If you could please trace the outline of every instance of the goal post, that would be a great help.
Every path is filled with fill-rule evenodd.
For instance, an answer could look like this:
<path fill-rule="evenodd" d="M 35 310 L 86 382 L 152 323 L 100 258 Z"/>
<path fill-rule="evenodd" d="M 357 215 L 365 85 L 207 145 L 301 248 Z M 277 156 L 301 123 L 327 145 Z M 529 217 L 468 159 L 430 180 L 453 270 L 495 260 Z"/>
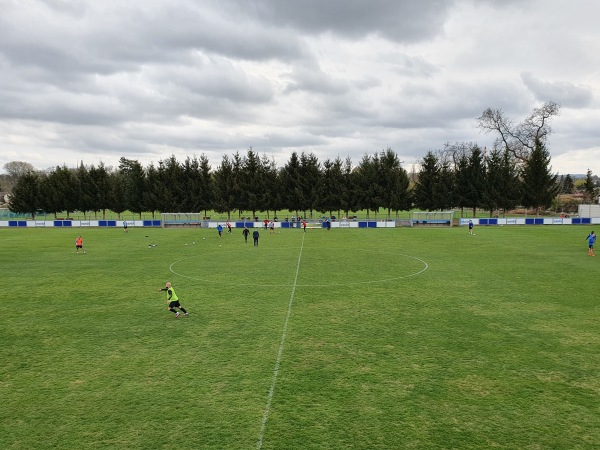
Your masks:
<path fill-rule="evenodd" d="M 395 226 L 398 227 L 412 227 L 413 225 L 413 221 L 410 217 L 409 219 L 395 219 Z"/>
<path fill-rule="evenodd" d="M 421 211 L 417 212 L 411 212 L 411 218 L 413 226 L 452 226 L 453 224 L 454 211 Z"/>
<path fill-rule="evenodd" d="M 202 213 L 161 213 L 161 223 L 163 228 L 168 227 L 202 227 L 204 222 L 206 222 L 206 218 L 204 217 Z"/>

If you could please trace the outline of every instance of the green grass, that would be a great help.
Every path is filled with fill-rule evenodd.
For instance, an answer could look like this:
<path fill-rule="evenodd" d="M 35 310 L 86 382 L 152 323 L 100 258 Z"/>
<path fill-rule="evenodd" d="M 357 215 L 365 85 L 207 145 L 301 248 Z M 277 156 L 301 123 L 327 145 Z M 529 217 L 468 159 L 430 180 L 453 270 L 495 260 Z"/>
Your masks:
<path fill-rule="evenodd" d="M 14 449 L 364 449 L 594 449 L 600 447 L 600 311 L 597 282 L 600 258 L 587 257 L 586 228 L 572 226 L 518 227 L 476 227 L 477 236 L 469 236 L 466 229 L 359 229 L 262 232 L 258 249 L 244 242 L 239 229 L 219 240 L 215 230 L 199 229 L 48 229 L 0 229 L 0 273 L 4 286 L 4 299 L 0 304 L 0 449 Z M 175 319 L 166 309 L 165 293 L 157 290 L 170 280 L 190 317 Z M 75 255 L 74 238 L 82 233 L 87 254 Z"/>

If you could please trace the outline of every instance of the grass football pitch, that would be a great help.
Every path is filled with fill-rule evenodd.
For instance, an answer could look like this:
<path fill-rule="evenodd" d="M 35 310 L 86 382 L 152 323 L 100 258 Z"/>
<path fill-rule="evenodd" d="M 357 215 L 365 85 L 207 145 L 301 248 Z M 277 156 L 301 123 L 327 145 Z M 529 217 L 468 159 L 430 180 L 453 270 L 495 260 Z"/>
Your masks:
<path fill-rule="evenodd" d="M 260 231 L 259 247 L 244 242 L 240 228 L 220 238 L 214 229 L 42 229 L 0 229 L 0 276 L 4 286 L 0 312 L 0 449 L 489 449 L 600 449 L 600 302 L 598 291 L 600 257 L 587 257 L 587 227 L 568 226 L 476 227 L 474 237 L 463 227 L 432 229 L 356 229 Z M 166 308 L 166 293 L 157 291 L 170 280 L 189 316 L 176 319 Z M 75 254 L 76 235 L 83 235 L 86 254 Z"/>

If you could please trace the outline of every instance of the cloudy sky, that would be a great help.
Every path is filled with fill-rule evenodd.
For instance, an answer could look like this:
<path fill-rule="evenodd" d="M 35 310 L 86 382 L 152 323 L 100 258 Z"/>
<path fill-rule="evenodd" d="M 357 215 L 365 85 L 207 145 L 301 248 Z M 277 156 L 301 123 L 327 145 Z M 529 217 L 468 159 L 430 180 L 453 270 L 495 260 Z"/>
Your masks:
<path fill-rule="evenodd" d="M 486 108 L 499 108 L 516 124 L 547 100 L 561 104 L 560 115 L 552 120 L 552 132 L 548 144 L 555 173 L 600 173 L 600 2 L 589 0 L 44 0 L 0 0 L 0 170 L 9 161 L 29 161 L 36 169 L 79 164 L 116 166 L 120 157 L 139 160 L 144 166 L 175 155 L 178 160 L 205 154 L 216 169 L 224 154 L 245 153 L 249 147 L 283 166 L 293 151 L 313 153 L 321 160 L 351 157 L 353 162 L 391 147 L 409 170 L 427 151 L 440 149 L 448 142 L 475 142 L 488 149 L 496 136 L 480 132 L 476 120 Z"/>

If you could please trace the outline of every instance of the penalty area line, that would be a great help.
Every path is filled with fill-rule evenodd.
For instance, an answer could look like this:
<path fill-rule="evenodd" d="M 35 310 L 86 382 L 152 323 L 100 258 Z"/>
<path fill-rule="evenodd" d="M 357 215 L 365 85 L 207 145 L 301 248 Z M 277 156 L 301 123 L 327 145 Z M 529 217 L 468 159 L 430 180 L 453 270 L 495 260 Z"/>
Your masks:
<path fill-rule="evenodd" d="M 258 450 L 262 448 L 264 434 L 276 385 L 284 347 L 289 320 L 291 315 L 292 307 L 296 289 L 304 241 L 304 233 L 303 236 L 298 258 L 295 276 L 288 307 L 287 313 L 284 324 L 276 361 L 273 373 L 273 379 L 269 391 L 263 417 L 259 434 L 257 445 Z"/>

